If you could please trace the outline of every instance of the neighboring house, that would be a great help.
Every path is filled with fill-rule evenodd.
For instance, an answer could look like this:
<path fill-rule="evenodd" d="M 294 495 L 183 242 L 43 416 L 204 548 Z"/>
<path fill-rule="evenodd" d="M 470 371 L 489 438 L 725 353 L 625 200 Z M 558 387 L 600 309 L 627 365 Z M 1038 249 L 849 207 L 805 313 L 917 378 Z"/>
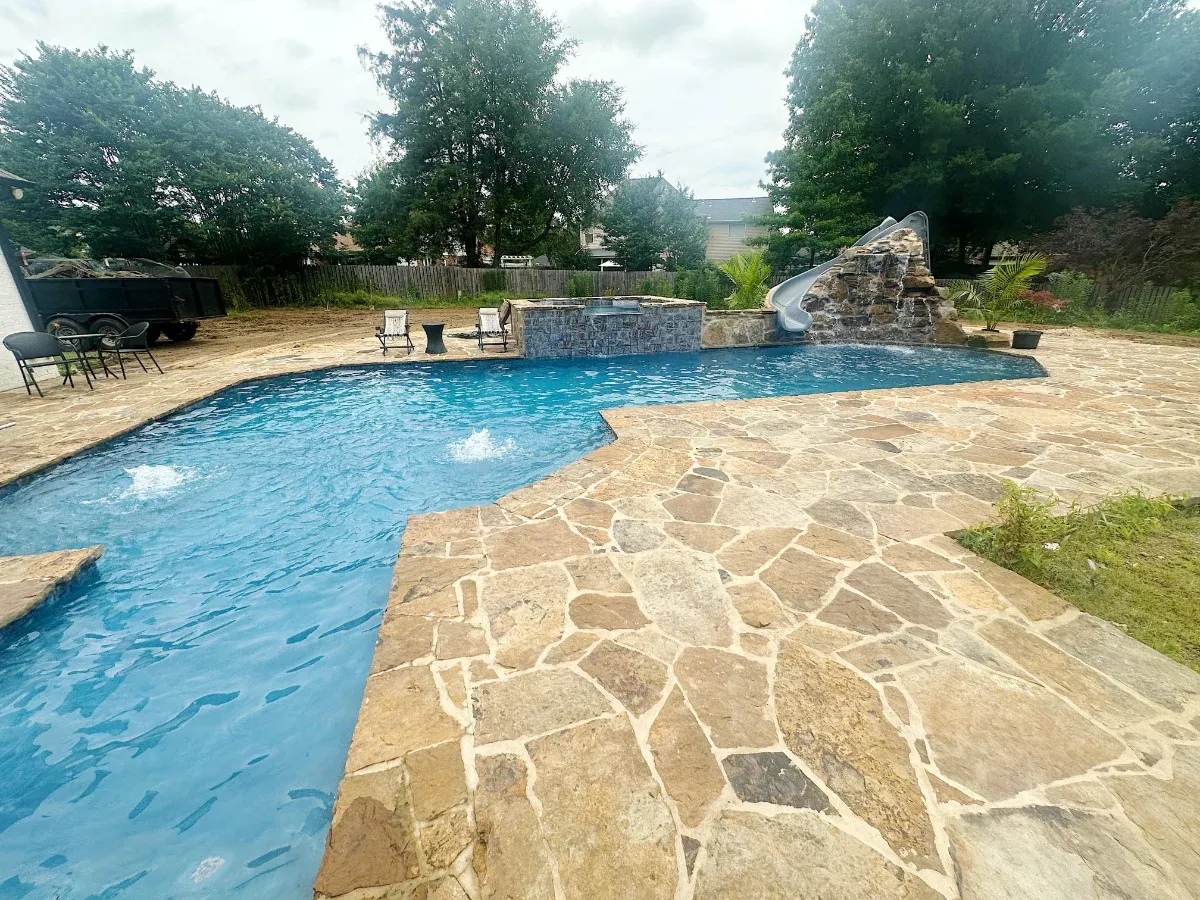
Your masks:
<path fill-rule="evenodd" d="M 767 226 L 748 224 L 745 219 L 763 216 L 772 210 L 769 198 L 762 196 L 742 198 L 704 199 L 698 200 L 697 213 L 706 219 L 708 235 L 706 246 L 706 259 L 715 262 L 724 262 L 739 253 L 752 249 L 745 241 L 751 236 L 765 236 L 768 232 Z"/>
<path fill-rule="evenodd" d="M 599 225 L 581 230 L 581 249 L 602 263 L 615 261 L 616 253 L 603 245 L 605 234 Z"/>
<path fill-rule="evenodd" d="M 32 303 L 24 284 L 24 280 L 15 251 L 2 227 L 0 227 L 0 338 L 12 333 L 36 330 L 31 312 Z M 22 386 L 22 381 L 18 369 L 10 352 L 0 346 L 0 390 Z M 0 168 L 0 191 L 19 200 L 22 190 L 30 183 Z"/>
<path fill-rule="evenodd" d="M 771 211 L 770 198 L 761 197 L 702 199 L 697 200 L 697 215 L 705 219 L 707 228 L 706 259 L 715 262 L 724 262 L 738 253 L 752 249 L 746 242 L 747 238 L 754 235 L 766 235 L 768 230 L 765 226 L 748 224 L 744 219 L 761 216 Z M 598 224 L 581 230 L 580 237 L 581 250 L 603 263 L 615 264 L 615 253 L 604 246 L 605 233 Z"/>

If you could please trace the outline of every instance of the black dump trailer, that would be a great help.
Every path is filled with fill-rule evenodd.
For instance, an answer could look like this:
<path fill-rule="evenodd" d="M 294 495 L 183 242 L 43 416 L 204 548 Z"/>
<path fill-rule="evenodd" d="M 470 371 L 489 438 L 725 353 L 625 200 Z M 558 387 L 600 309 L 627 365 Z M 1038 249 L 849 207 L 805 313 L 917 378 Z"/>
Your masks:
<path fill-rule="evenodd" d="M 174 341 L 188 341 L 196 334 L 199 320 L 227 315 L 218 280 L 209 278 L 173 277 L 118 277 L 72 278 L 46 277 L 25 279 L 35 307 L 41 319 L 40 327 L 51 333 L 72 334 L 118 334 L 133 324 L 147 322 L 150 326 L 147 336 L 152 342 L 161 334 Z"/>

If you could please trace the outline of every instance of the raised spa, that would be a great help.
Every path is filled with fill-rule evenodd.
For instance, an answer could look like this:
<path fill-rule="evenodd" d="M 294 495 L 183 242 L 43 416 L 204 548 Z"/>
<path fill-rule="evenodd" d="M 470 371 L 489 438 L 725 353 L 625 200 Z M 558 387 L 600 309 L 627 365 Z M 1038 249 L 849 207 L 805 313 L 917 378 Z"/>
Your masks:
<path fill-rule="evenodd" d="M 700 350 L 704 304 L 696 301 L 655 297 L 607 297 L 582 299 L 512 300 L 514 334 L 518 347 L 527 359 L 540 359 L 673 352 L 692 352 Z"/>

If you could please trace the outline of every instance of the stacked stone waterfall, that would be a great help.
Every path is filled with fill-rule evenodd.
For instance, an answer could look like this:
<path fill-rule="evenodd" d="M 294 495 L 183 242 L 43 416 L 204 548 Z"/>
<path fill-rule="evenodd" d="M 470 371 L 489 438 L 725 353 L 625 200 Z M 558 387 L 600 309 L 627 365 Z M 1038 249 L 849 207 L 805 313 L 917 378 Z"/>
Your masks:
<path fill-rule="evenodd" d="M 847 248 L 830 269 L 815 281 L 801 304 L 814 318 L 807 337 L 816 341 L 880 341 L 920 344 L 964 344 L 967 338 L 958 323 L 956 310 L 936 285 L 931 271 L 924 263 L 925 256 L 923 242 L 915 230 L 904 228 L 864 245 Z"/>

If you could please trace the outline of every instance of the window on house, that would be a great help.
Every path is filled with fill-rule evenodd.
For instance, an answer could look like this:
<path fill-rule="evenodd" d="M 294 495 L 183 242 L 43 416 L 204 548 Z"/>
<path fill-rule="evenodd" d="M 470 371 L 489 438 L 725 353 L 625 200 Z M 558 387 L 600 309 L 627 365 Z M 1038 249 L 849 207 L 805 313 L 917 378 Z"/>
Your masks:
<path fill-rule="evenodd" d="M 734 239 L 743 240 L 747 237 L 747 224 L 729 224 L 729 236 Z"/>
<path fill-rule="evenodd" d="M 593 231 L 588 230 L 584 232 L 584 242 L 586 245 L 590 245 L 594 242 L 595 236 Z"/>

